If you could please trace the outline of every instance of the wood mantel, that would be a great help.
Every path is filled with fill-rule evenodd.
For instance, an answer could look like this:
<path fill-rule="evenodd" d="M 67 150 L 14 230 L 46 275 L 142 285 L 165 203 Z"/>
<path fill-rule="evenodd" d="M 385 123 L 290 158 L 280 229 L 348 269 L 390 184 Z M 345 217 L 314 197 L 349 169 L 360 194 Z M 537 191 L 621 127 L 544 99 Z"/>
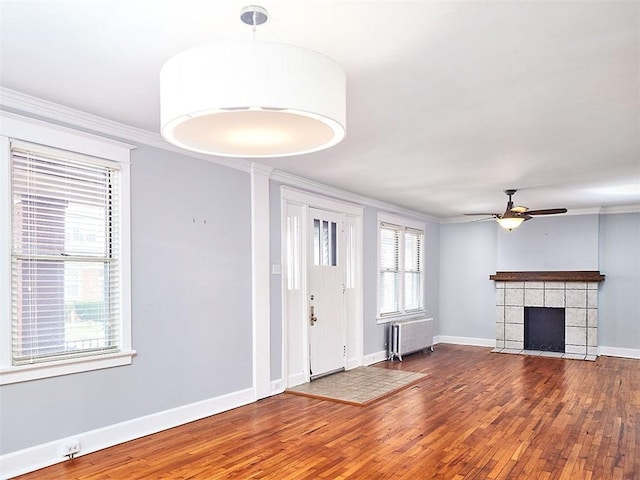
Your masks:
<path fill-rule="evenodd" d="M 498 281 L 551 281 L 594 282 L 600 282 L 605 280 L 605 276 L 598 271 L 523 271 L 521 272 L 497 272 L 489 277 L 491 280 Z"/>

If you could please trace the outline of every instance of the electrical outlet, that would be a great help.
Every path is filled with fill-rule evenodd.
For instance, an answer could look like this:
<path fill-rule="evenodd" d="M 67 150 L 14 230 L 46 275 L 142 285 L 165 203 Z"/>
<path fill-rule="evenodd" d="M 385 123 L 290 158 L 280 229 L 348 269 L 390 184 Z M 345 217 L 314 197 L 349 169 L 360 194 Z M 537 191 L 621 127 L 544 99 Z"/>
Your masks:
<path fill-rule="evenodd" d="M 75 454 L 79 453 L 80 449 L 80 444 L 79 440 L 73 440 L 63 445 L 63 456 L 70 457 L 68 458 L 73 458 Z"/>

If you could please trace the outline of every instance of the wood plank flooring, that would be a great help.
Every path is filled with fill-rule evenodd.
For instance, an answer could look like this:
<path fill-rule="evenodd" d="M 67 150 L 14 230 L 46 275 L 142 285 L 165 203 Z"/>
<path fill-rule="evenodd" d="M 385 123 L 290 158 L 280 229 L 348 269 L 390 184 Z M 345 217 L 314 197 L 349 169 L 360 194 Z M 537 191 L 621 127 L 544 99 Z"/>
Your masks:
<path fill-rule="evenodd" d="M 435 352 L 408 356 L 403 363 L 384 363 L 383 367 L 430 374 L 422 382 L 365 408 L 285 394 L 59 464 L 19 478 L 96 480 L 123 479 L 410 479 L 440 479 L 633 480 L 640 479 L 640 360 L 601 357 L 595 362 L 491 353 L 489 348 L 437 345 Z"/>

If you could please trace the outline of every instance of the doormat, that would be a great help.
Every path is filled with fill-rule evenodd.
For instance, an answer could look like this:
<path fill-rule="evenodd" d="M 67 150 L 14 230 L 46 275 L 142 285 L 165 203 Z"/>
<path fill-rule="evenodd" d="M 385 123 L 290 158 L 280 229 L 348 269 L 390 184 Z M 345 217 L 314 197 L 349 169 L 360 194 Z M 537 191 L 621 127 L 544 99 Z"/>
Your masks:
<path fill-rule="evenodd" d="M 286 393 L 359 406 L 366 406 L 376 401 L 387 397 L 399 391 L 415 384 L 425 378 L 426 374 L 374 367 L 358 367 L 358 368 L 330 375 L 286 390 Z"/>

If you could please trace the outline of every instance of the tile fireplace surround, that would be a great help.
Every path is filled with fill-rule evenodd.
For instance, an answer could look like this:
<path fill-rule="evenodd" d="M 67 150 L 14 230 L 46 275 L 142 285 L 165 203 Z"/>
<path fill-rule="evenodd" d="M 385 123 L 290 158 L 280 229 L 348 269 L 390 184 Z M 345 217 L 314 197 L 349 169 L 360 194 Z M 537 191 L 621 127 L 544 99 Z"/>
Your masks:
<path fill-rule="evenodd" d="M 598 282 L 603 281 L 605 277 L 598 272 L 573 272 L 498 272 L 489 278 L 495 281 L 497 318 L 496 329 L 496 352 L 541 355 L 588 360 L 595 360 L 597 356 L 598 338 Z M 524 350 L 524 307 L 552 307 L 565 309 L 565 353 Z"/>

